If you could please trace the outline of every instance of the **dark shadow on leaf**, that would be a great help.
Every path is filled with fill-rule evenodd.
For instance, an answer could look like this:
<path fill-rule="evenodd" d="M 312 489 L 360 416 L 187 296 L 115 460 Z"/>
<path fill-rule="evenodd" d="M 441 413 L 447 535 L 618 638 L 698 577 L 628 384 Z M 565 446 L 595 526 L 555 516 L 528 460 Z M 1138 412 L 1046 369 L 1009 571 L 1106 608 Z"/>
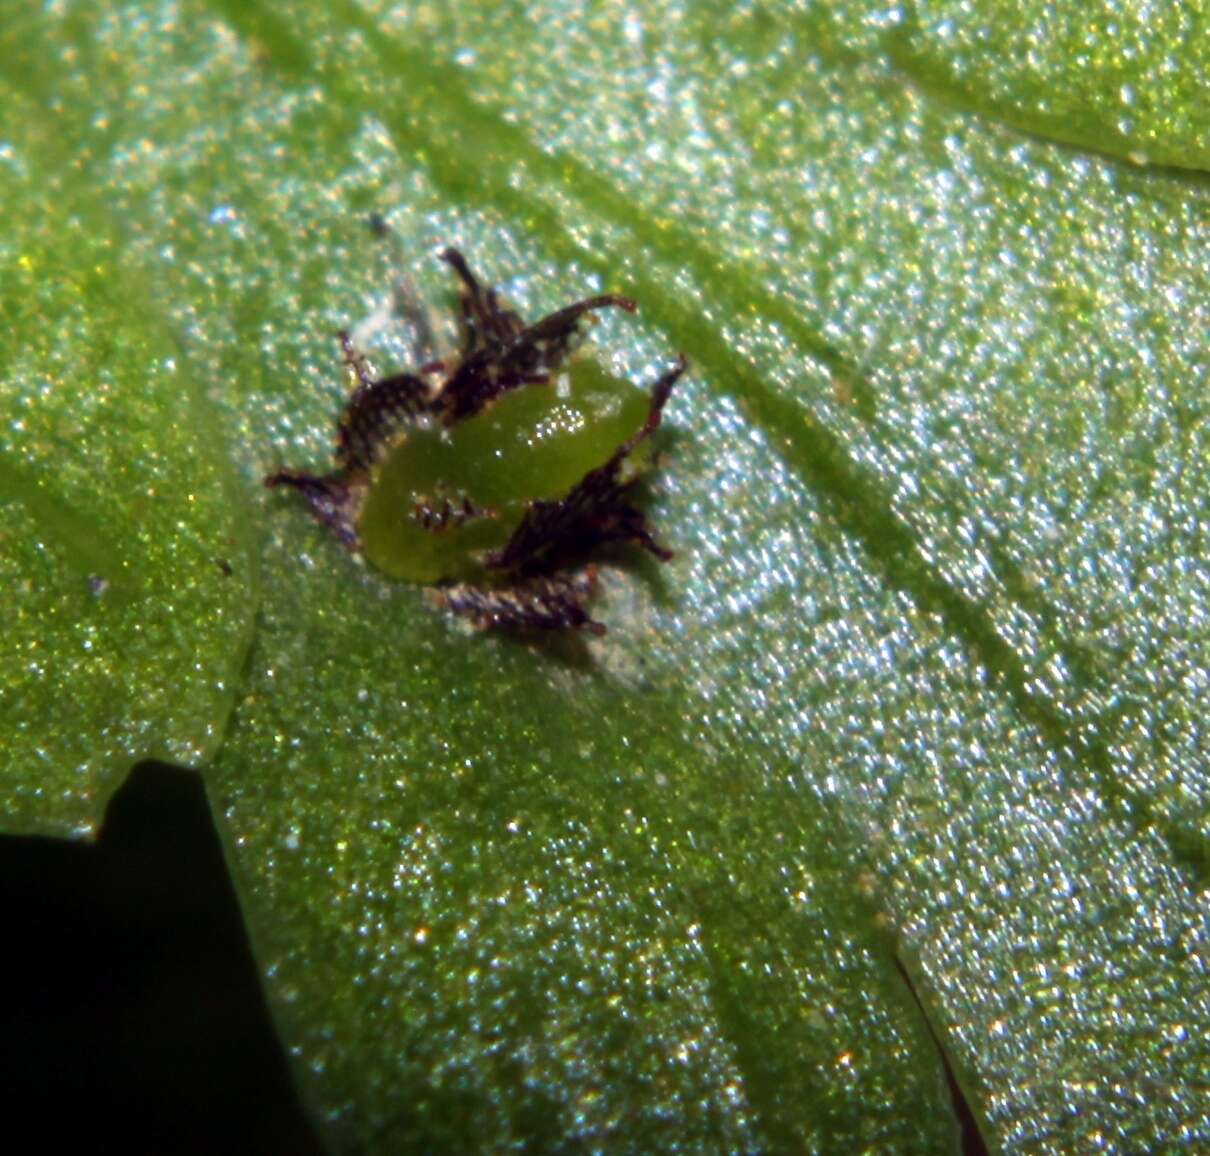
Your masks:
<path fill-rule="evenodd" d="M 28 837 L 0 838 L 0 905 L 5 913 L 5 985 L 10 994 L 1 1028 L 0 1074 L 10 1131 L 42 1137 L 41 1145 L 79 1150 L 136 1153 L 319 1153 L 319 1145 L 297 1101 L 262 995 L 236 899 L 210 816 L 201 779 L 196 773 L 147 763 L 135 769 L 111 802 L 97 845 Z"/>

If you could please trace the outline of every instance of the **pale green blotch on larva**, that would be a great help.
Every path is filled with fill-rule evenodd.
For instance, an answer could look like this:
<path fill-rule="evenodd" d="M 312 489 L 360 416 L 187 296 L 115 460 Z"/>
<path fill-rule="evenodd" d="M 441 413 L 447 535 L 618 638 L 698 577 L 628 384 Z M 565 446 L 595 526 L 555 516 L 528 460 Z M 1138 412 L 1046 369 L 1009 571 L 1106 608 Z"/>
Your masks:
<path fill-rule="evenodd" d="M 369 562 L 392 576 L 427 584 L 443 580 L 471 580 L 483 577 L 486 554 L 504 547 L 523 517 L 528 501 L 561 499 L 590 471 L 605 464 L 620 445 L 638 433 L 647 418 L 650 402 L 647 393 L 628 381 L 610 374 L 597 360 L 582 356 L 545 383 L 531 384 L 505 394 L 475 415 L 449 427 L 433 417 L 403 429 L 374 469 L 357 524 L 363 554 Z M 625 461 L 631 476 L 650 461 L 649 442 L 642 442 Z M 440 530 L 431 527 L 444 511 L 446 523 Z"/>

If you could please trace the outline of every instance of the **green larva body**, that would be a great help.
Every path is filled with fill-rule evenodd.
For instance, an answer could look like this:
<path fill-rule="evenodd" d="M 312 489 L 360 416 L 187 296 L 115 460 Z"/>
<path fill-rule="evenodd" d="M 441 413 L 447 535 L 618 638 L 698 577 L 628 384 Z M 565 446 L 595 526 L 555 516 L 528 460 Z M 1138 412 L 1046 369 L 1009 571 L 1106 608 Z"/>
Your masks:
<path fill-rule="evenodd" d="M 357 527 L 366 560 L 394 577 L 427 584 L 445 580 L 469 581 L 482 578 L 485 555 L 504 546 L 520 522 L 530 501 L 559 499 L 643 426 L 649 407 L 648 395 L 627 381 L 609 374 L 593 359 L 579 359 L 548 384 L 536 384 L 512 391 L 475 416 L 448 427 L 435 420 L 403 431 L 373 471 Z M 626 461 L 632 472 L 642 465 L 648 442 Z"/>

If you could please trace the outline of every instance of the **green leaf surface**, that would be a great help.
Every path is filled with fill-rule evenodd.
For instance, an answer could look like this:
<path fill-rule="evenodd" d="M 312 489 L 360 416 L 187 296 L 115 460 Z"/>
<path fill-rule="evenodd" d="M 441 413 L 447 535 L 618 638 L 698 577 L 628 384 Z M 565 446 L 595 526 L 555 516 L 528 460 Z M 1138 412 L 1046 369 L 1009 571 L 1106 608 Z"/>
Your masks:
<path fill-rule="evenodd" d="M 889 45 L 896 61 L 924 86 L 1029 131 L 1127 159 L 1133 163 L 1210 169 L 1210 9 L 1204 0 L 1184 0 L 1180 3 L 1124 5 L 1115 1 L 1057 5 L 1043 0 L 1007 5 L 991 0 L 924 0 L 904 8 L 898 41 Z"/>
<path fill-rule="evenodd" d="M 127 259 L 120 233 L 105 204 L 72 168 L 72 152 L 55 139 L 55 117 L 12 74 L 0 88 L 6 119 L 0 146 L 0 267 L 4 269 L 0 311 L 7 336 L 0 361 L 0 581 L 5 592 L 3 657 L 0 661 L 0 779 L 5 829 L 16 832 L 93 833 L 109 796 L 136 760 L 156 757 L 193 764 L 211 757 L 221 740 L 252 634 L 255 556 L 243 494 L 237 499 L 228 440 L 162 311 L 145 267 Z"/>
<path fill-rule="evenodd" d="M 935 11 L 711 6 L 324 6 L 300 3 L 53 8 L 5 26 L 7 252 L 40 260 L 5 312 L 55 320 L 56 349 L 10 348 L 5 397 L 39 397 L 36 366 L 53 355 L 114 384 L 49 412 L 79 431 L 29 434 L 0 478 L 6 554 L 34 593 L 67 591 L 73 614 L 31 602 L 29 638 L 70 656 L 98 557 L 144 557 L 139 601 L 111 629 L 168 620 L 177 632 L 120 649 L 156 749 L 206 758 L 236 669 L 239 700 L 208 778 L 271 994 L 305 1088 L 340 1150 L 953 1150 L 957 1135 L 938 1039 L 993 1150 L 1146 1150 L 1210 1139 L 1206 714 L 1208 650 L 1206 349 L 1210 201 L 1201 180 L 1014 133 L 988 111 L 1035 108 L 1033 84 L 1004 65 L 1021 32 L 990 8 L 974 47 L 950 54 Z M 345 383 L 331 334 L 377 309 L 400 271 L 443 308 L 451 295 L 434 250 L 454 242 L 530 316 L 603 289 L 635 296 L 639 318 L 604 317 L 595 340 L 612 368 L 646 383 L 682 349 L 693 369 L 673 400 L 649 508 L 676 561 L 607 571 L 603 640 L 539 645 L 469 633 L 426 610 L 421 591 L 362 568 L 292 502 L 258 486 L 279 465 L 324 467 Z M 4 769 L 18 800 L 115 742 L 127 701 L 101 702 L 112 715 L 66 729 L 54 697 L 84 697 L 86 673 L 63 660 L 39 681 L 6 664 L 4 685 L 39 686 L 49 705 L 16 703 L 52 767 L 29 775 L 19 736 Z M 1029 112 L 1009 122 L 1097 149 L 1113 79 L 1054 46 L 1047 80 L 1070 133 Z M 1204 165 L 1196 85 L 1173 80 L 1144 132 L 1147 155 L 1185 169 Z M 258 558 L 223 578 L 212 542 L 248 523 Z M 170 515 L 149 529 L 126 470 L 154 471 Z M 1186 55 L 1161 24 L 1138 67 Z M 407 332 L 384 335 L 379 368 L 407 367 Z M 390 219 L 393 245 L 364 227 L 371 211 Z M 35 484 L 51 458 L 63 465 L 51 489 Z"/>

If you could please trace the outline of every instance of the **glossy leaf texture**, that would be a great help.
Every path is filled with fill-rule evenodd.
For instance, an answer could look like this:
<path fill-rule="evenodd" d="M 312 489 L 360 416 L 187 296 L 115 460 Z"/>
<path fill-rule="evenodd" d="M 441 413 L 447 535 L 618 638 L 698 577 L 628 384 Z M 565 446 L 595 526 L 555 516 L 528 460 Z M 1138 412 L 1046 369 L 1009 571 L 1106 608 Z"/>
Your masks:
<path fill-rule="evenodd" d="M 93 834 L 110 795 L 138 759 L 157 758 L 197 764 L 213 755 L 224 731 L 252 633 L 256 560 L 245 493 L 235 478 L 229 439 L 156 296 L 153 273 L 127 253 L 119 222 L 77 169 L 76 147 L 57 137 L 53 96 L 11 74 L 0 85 L 4 109 L 0 143 L 0 263 L 4 269 L 0 305 L 6 335 L 0 357 L 0 577 L 5 593 L 0 675 L 0 815 L 8 832 Z"/>
<path fill-rule="evenodd" d="M 229 587 L 258 628 L 218 643 L 221 614 L 191 612 L 175 638 L 195 653 L 130 651 L 125 676 L 159 687 L 159 661 L 191 677 L 207 652 L 244 671 L 237 706 L 207 777 L 275 1007 L 305 1088 L 338 1150 L 949 1151 L 958 1139 L 939 1041 L 993 1150 L 1152 1149 L 1209 1140 L 1207 932 L 1207 334 L 1210 220 L 1197 118 L 1197 51 L 1139 33 L 1149 101 L 1167 105 L 1142 150 L 1176 168 L 1155 169 L 1108 154 L 1100 98 L 1122 83 L 1104 55 L 1047 58 L 1054 89 L 1086 117 L 1007 116 L 1037 96 L 1003 61 L 1021 33 L 990 5 L 958 55 L 927 8 L 631 5 L 456 6 L 179 4 L 49 9 L 5 26 L 8 164 L 21 219 L 72 275 L 103 242 L 125 281 L 86 282 L 73 315 L 60 282 L 41 280 L 51 311 L 81 318 L 63 348 L 117 376 L 116 396 L 155 424 L 127 424 L 123 467 L 171 470 L 175 521 L 156 546 L 210 539 L 224 519 L 256 528 L 261 582 Z M 673 400 L 649 508 L 676 561 L 609 569 L 598 614 L 612 629 L 603 641 L 538 644 L 471 634 L 426 610 L 420 591 L 368 571 L 259 478 L 284 464 L 325 466 L 345 382 L 332 334 L 380 307 L 400 273 L 447 310 L 452 296 L 435 250 L 455 243 L 529 315 L 605 290 L 635 297 L 638 318 L 603 317 L 595 341 L 611 369 L 645 384 L 682 349 L 693 370 Z M 142 527 L 87 415 L 68 461 L 90 471 L 110 537 Z M 24 481 L 40 461 L 19 442 L 10 490 L 23 498 L 12 538 L 30 544 L 57 525 Z M 189 694 L 159 732 L 222 716 L 221 699 Z M 160 379 L 135 372 L 168 348 L 189 388 L 144 396 Z M 173 604 L 190 568 L 149 559 L 147 573 L 172 586 L 144 609 Z M 377 352 L 380 369 L 407 368 L 407 333 L 400 325 Z M 140 306 L 103 312 L 115 284 L 141 287 Z M 183 429 L 182 397 L 205 413 L 204 438 Z M 49 736 L 64 725 L 50 706 L 26 716 Z M 39 685 L 81 695 L 69 667 Z M 68 584 L 68 562 L 42 551 L 52 582 Z M 391 243 L 365 227 L 371 212 L 391 222 Z"/>
<path fill-rule="evenodd" d="M 1110 153 L 1136 164 L 1158 164 L 1205 171 L 1210 165 L 1210 7 L 1202 0 L 1162 5 L 1123 5 L 1114 0 L 1058 5 L 1036 0 L 1007 7 L 992 0 L 922 0 L 896 14 L 897 35 L 889 46 L 894 59 L 927 88 L 1006 120 L 1020 128 Z"/>

